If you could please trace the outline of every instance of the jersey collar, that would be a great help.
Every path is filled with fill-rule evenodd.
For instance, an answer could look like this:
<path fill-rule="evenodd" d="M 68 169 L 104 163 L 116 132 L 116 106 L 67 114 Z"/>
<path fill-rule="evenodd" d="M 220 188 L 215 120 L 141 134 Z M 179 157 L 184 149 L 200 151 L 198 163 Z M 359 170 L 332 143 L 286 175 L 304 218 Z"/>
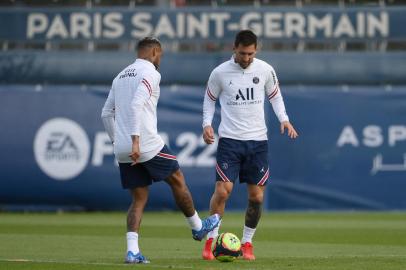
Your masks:
<path fill-rule="evenodd" d="M 154 64 L 147 60 L 139 58 L 137 58 L 135 62 L 137 63 L 141 63 L 145 65 L 147 65 L 154 69 L 156 69 L 154 65 Z"/>
<path fill-rule="evenodd" d="M 234 53 L 231 57 L 230 62 L 232 66 L 238 70 L 243 72 L 246 73 L 251 73 L 253 70 L 253 66 L 256 60 L 256 58 L 254 58 L 252 63 L 245 69 L 241 68 L 241 66 L 237 63 L 235 61 L 235 55 Z"/>

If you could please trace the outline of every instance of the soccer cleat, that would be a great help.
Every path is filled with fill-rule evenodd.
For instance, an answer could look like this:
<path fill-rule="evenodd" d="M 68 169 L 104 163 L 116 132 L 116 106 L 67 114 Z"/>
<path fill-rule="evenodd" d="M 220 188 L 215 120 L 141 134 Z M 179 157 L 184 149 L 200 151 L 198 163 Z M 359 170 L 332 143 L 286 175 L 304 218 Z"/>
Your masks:
<path fill-rule="evenodd" d="M 128 251 L 125 259 L 125 263 L 130 264 L 147 264 L 151 262 L 145 258 L 140 252 L 136 254 L 135 255 L 132 251 Z"/>
<path fill-rule="evenodd" d="M 220 221 L 220 217 L 218 214 L 214 214 L 203 220 L 202 221 L 202 227 L 199 231 L 193 230 L 192 229 L 192 233 L 193 239 L 200 241 L 206 236 L 208 232 L 212 231 L 213 229 L 217 227 Z"/>
<path fill-rule="evenodd" d="M 244 243 L 243 243 L 241 247 L 241 251 L 242 253 L 243 259 L 248 260 L 255 260 L 255 257 L 253 253 L 253 247 L 252 243 L 248 242 Z"/>
<path fill-rule="evenodd" d="M 212 247 L 213 238 L 210 238 L 206 240 L 202 254 L 203 259 L 206 260 L 214 260 L 215 258 L 212 251 L 211 247 Z"/>

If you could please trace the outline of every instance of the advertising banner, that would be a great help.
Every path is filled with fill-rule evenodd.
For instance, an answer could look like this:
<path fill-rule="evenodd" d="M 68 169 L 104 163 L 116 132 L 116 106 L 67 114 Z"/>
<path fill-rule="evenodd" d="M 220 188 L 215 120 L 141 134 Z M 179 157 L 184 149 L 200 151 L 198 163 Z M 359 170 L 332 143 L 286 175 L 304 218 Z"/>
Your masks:
<path fill-rule="evenodd" d="M 281 210 L 288 209 L 358 209 L 379 210 L 406 209 L 406 123 L 406 88 L 402 86 L 389 88 L 364 86 L 342 87 L 328 86 L 282 87 L 287 111 L 300 136 L 295 141 L 279 133 L 279 124 L 269 104 L 265 104 L 268 125 L 270 170 L 270 179 L 267 187 L 265 208 Z M 35 86 L 1 85 L 0 90 L 0 120 L 2 127 L 0 134 L 0 207 L 6 205 L 49 205 L 90 209 L 127 209 L 130 198 L 127 192 L 121 189 L 118 169 L 113 154 L 113 148 L 100 120 L 101 110 L 109 89 L 105 86 L 82 87 L 78 86 Z M 158 107 L 158 124 L 161 136 L 176 155 L 192 193 L 198 209 L 207 209 L 214 187 L 216 158 L 216 145 L 206 145 L 201 138 L 202 106 L 204 86 L 163 86 L 161 90 L 161 95 Z M 176 209 L 170 188 L 164 182 L 151 186 L 149 209 Z M 236 184 L 227 209 L 244 209 L 246 205 L 245 185 Z M 214 126 L 219 124 L 219 110 L 217 110 Z"/>

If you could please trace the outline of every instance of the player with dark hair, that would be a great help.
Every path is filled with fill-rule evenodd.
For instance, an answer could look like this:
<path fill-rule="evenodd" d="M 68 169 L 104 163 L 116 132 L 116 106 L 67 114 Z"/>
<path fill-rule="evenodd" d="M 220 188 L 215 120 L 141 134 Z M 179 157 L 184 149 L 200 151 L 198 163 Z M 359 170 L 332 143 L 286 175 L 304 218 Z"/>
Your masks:
<path fill-rule="evenodd" d="M 200 240 L 219 223 L 219 215 L 215 214 L 202 221 L 194 207 L 193 200 L 177 161 L 176 157 L 164 143 L 157 131 L 157 117 L 156 112 L 160 91 L 160 83 L 161 75 L 157 70 L 159 66 L 161 57 L 163 51 L 160 43 L 156 38 L 147 37 L 138 42 L 137 49 L 138 56 L 135 62 L 123 69 L 114 79 L 109 94 L 102 111 L 102 119 L 106 130 L 114 146 L 114 152 L 119 165 L 122 187 L 130 190 L 132 202 L 127 215 L 127 246 L 126 263 L 146 263 L 150 262 L 141 254 L 138 244 L 139 231 L 144 208 L 147 202 L 148 194 L 148 186 L 157 181 L 165 180 L 170 186 L 177 205 L 185 216 L 192 230 L 192 235 L 195 240 Z"/>
<path fill-rule="evenodd" d="M 223 217 L 226 202 L 232 191 L 234 183 L 238 178 L 241 183 L 247 183 L 248 199 L 248 206 L 246 210 L 242 241 L 242 248 L 243 258 L 249 260 L 255 260 L 252 243 L 252 239 L 260 219 L 265 186 L 269 177 L 267 129 L 265 122 L 264 111 L 265 95 L 269 101 L 280 123 L 280 128 L 282 135 L 286 129 L 289 137 L 293 139 L 299 135 L 289 121 L 275 72 L 272 66 L 261 60 L 255 58 L 257 47 L 257 37 L 251 30 L 242 30 L 236 36 L 234 44 L 234 53 L 231 59 L 216 67 L 212 72 L 208 81 L 203 108 L 203 139 L 208 144 L 212 144 L 214 140 L 214 131 L 211 125 L 215 110 L 215 103 L 218 98 L 221 106 L 221 121 L 218 132 L 220 137 L 217 150 L 216 177 L 215 189 L 210 202 L 210 213 L 218 213 Z M 208 233 L 202 256 L 207 260 L 214 259 L 211 249 L 212 240 L 218 235 L 219 226 Z"/>

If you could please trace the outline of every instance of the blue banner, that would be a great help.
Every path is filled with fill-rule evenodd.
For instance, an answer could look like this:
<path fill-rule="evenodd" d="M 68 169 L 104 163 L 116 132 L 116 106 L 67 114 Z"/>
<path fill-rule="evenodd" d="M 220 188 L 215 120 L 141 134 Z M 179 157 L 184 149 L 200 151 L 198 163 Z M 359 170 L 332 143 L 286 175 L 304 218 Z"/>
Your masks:
<path fill-rule="evenodd" d="M 351 87 L 317 86 L 281 86 L 290 118 L 301 136 L 295 141 L 279 134 L 279 124 L 269 105 L 265 105 L 269 130 L 270 167 L 271 177 L 267 190 L 265 207 L 269 209 L 406 209 L 406 126 L 406 87 L 355 86 Z M 100 115 L 108 90 L 108 86 L 92 87 L 68 86 L 34 86 L 0 85 L 0 120 L 2 127 L 0 134 L 0 205 L 53 205 L 91 209 L 125 209 L 128 205 L 130 197 L 127 192 L 121 189 L 118 170 L 114 160 L 112 147 L 100 120 Z M 214 187 L 216 146 L 206 146 L 201 139 L 201 116 L 204 86 L 172 86 L 161 88 L 161 96 L 158 108 L 159 129 L 163 138 L 176 154 L 199 210 L 207 209 Z M 149 209 L 176 209 L 171 192 L 167 184 L 159 183 L 151 187 Z M 244 209 L 246 205 L 245 185 L 236 185 L 227 209 Z M 220 122 L 218 112 L 214 123 Z"/>
<path fill-rule="evenodd" d="M 122 40 L 133 40 L 152 35 L 164 40 L 212 40 L 233 39 L 236 32 L 241 29 L 252 29 L 261 38 L 265 40 L 283 40 L 290 39 L 313 40 L 357 40 L 406 39 L 406 31 L 404 27 L 406 20 L 404 7 L 389 7 L 341 8 L 337 7 L 303 8 L 264 8 L 245 7 L 235 8 L 227 7 L 215 8 L 206 7 L 202 8 L 181 8 L 175 9 L 141 8 L 132 9 L 122 8 L 102 8 L 82 9 L 76 8 L 62 9 L 4 8 L 0 10 L 0 40 L 31 40 L 35 41 L 58 40 L 97 40 L 101 41 Z"/>

